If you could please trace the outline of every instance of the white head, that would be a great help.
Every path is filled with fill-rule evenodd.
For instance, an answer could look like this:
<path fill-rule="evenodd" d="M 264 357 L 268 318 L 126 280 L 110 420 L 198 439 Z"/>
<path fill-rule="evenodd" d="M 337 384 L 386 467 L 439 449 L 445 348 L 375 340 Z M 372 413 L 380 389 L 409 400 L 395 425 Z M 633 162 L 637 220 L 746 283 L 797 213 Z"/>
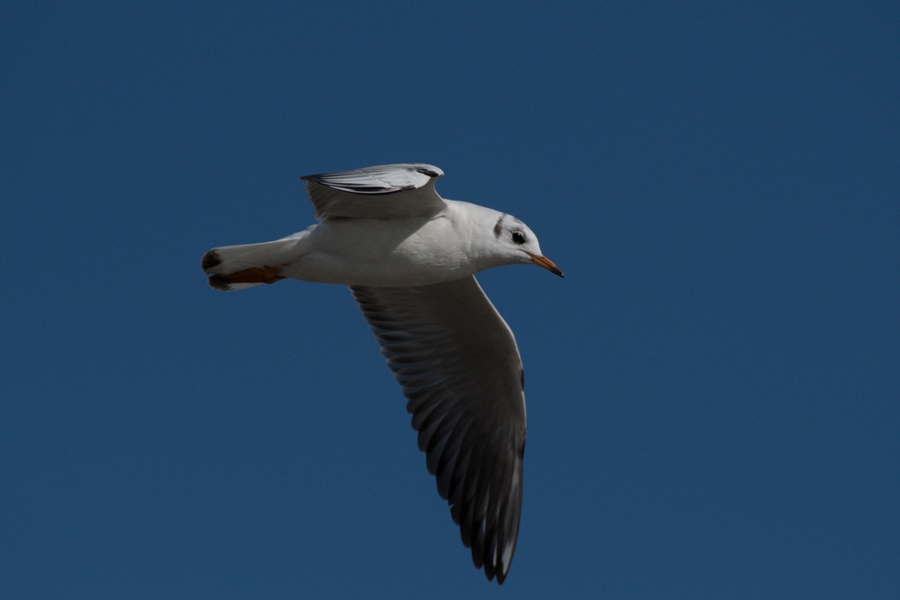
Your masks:
<path fill-rule="evenodd" d="M 511 215 L 496 213 L 498 215 L 491 232 L 494 238 L 491 249 L 491 254 L 499 254 L 498 259 L 502 260 L 502 264 L 533 263 L 546 269 L 557 275 L 564 277 L 562 271 L 549 259 L 543 256 L 537 238 L 527 225 Z"/>

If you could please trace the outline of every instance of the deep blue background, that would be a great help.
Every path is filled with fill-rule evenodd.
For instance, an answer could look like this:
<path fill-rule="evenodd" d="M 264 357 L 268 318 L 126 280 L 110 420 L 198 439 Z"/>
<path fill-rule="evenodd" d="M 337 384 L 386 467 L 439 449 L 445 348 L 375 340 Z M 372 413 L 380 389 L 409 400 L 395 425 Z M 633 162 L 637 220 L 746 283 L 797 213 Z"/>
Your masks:
<path fill-rule="evenodd" d="M 2 267 L 0 371 L 0 598 L 599 598 L 900 598 L 900 34 L 900 3 L 662 3 L 380 2 L 89 3 L 7 2 L 0 9 L 0 263 Z M 527 374 L 529 430 L 521 536 L 508 581 L 500 589 L 475 570 L 416 446 L 403 400 L 346 288 L 292 282 L 227 295 L 207 288 L 198 260 L 212 246 L 275 239 L 313 222 L 299 175 L 409 160 L 443 167 L 440 194 L 508 211 L 527 222 L 568 277 L 563 281 L 540 269 L 511 267 L 484 273 L 479 280 L 517 335 Z"/>

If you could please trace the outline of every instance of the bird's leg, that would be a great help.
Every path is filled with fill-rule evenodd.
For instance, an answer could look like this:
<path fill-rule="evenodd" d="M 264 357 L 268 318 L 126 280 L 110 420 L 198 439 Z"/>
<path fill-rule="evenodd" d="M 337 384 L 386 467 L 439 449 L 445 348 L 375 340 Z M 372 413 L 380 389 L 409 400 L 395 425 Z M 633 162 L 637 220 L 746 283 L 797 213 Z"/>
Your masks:
<path fill-rule="evenodd" d="M 209 279 L 209 283 L 212 287 L 225 289 L 232 284 L 260 284 L 258 283 L 271 284 L 285 278 L 281 273 L 280 267 L 274 266 L 265 266 L 261 267 L 255 267 L 246 269 L 229 274 L 220 274 L 212 275 Z"/>

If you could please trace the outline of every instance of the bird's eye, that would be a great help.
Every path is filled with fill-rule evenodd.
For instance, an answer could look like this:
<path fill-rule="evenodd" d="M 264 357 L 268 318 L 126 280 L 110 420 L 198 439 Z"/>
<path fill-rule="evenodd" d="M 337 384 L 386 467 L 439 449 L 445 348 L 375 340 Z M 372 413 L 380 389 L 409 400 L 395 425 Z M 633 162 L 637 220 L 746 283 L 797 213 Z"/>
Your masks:
<path fill-rule="evenodd" d="M 526 239 L 523 233 L 517 231 L 512 233 L 512 241 L 517 244 L 521 244 L 525 243 Z"/>

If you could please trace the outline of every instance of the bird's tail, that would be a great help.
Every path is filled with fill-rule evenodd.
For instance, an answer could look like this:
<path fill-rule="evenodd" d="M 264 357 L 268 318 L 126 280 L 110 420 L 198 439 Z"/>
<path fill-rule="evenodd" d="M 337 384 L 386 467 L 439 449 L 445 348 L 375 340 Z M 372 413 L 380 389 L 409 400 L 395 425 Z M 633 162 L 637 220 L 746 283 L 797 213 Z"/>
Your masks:
<path fill-rule="evenodd" d="M 213 249 L 204 254 L 201 263 L 202 270 L 209 276 L 208 283 L 213 288 L 226 291 L 232 291 L 264 284 L 270 284 L 285 278 L 280 271 L 286 262 L 296 255 L 295 247 L 299 239 L 305 235 L 296 234 L 289 237 L 274 241 L 254 244 L 226 246 Z"/>

